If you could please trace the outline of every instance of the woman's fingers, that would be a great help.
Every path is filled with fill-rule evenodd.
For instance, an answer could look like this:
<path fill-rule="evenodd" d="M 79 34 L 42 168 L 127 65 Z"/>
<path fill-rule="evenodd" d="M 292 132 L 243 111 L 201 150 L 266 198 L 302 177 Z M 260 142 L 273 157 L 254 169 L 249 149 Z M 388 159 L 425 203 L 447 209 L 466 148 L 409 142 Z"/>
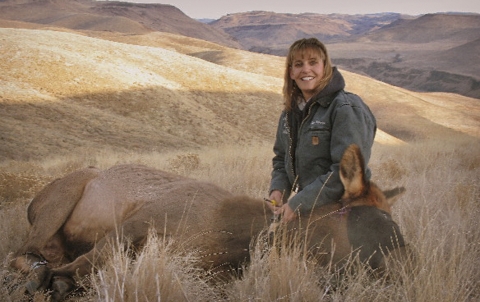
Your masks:
<path fill-rule="evenodd" d="M 296 219 L 297 215 L 296 214 L 290 207 L 288 204 L 285 204 L 282 208 L 282 221 L 286 223 L 291 221 L 295 219 Z"/>

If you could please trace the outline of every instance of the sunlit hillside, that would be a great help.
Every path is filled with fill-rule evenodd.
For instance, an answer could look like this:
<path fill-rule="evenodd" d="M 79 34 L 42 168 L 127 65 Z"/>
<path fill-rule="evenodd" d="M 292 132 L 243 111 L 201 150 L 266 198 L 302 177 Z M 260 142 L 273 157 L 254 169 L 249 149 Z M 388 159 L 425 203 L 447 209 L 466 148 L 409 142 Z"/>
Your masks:
<path fill-rule="evenodd" d="M 266 139 L 272 136 L 281 103 L 278 94 L 280 79 L 225 67 L 167 49 L 117 43 L 70 33 L 50 31 L 1 29 L 3 41 L 1 48 L 1 82 L 2 117 L 1 122 L 3 142 L 1 149 L 2 158 L 36 158 L 57 153 L 85 152 L 90 148 L 96 149 L 111 148 L 115 150 L 162 150 L 216 145 L 220 143 L 244 143 Z"/>
<path fill-rule="evenodd" d="M 107 40 L 70 32 L 2 28 L 1 33 L 1 115 L 0 126 L 2 130 L 0 159 L 37 159 L 62 154 L 93 152 L 100 150 L 134 151 L 143 150 L 158 151 L 182 148 L 186 149 L 225 144 L 243 144 L 256 141 L 271 141 L 282 104 L 281 90 L 284 59 L 225 48 L 214 44 L 179 36 L 163 34 L 149 34 L 142 36 L 109 35 Z M 412 93 L 368 78 L 344 72 L 349 90 L 358 93 L 371 107 L 377 117 L 380 129 L 402 141 L 441 136 L 452 132 L 478 136 L 478 100 L 452 95 L 441 95 Z"/>

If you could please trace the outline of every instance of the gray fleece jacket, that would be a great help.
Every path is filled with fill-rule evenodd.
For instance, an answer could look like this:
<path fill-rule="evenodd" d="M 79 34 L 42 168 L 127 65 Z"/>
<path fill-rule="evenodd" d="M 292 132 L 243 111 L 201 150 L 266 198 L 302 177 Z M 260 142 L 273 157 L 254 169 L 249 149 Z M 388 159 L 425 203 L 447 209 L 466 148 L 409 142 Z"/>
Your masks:
<path fill-rule="evenodd" d="M 298 192 L 288 202 L 290 207 L 303 213 L 310 211 L 314 207 L 339 200 L 343 194 L 343 187 L 339 175 L 339 163 L 346 148 L 351 144 L 356 143 L 360 148 L 367 165 L 370 157 L 376 131 L 376 120 L 369 108 L 359 96 L 344 91 L 345 85 L 344 79 L 335 67 L 332 80 L 321 92 L 311 98 L 302 111 L 295 104 L 290 112 L 282 112 L 279 121 L 274 148 L 273 169 L 270 191 L 277 190 L 284 192 L 284 203 L 294 191 Z M 366 177 L 370 179 L 370 171 L 367 167 Z"/>

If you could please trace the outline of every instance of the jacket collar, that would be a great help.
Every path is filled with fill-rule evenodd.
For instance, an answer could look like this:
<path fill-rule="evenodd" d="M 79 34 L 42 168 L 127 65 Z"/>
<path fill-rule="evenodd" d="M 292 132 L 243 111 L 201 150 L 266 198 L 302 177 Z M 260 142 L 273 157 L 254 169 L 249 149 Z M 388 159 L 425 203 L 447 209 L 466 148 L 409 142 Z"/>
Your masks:
<path fill-rule="evenodd" d="M 345 88 L 345 82 L 343 77 L 336 67 L 333 67 L 333 73 L 331 81 L 328 83 L 326 87 L 311 99 L 312 103 L 315 102 L 319 103 L 323 107 L 328 107 L 335 97 L 337 93 Z"/>
<path fill-rule="evenodd" d="M 318 94 L 315 95 L 308 101 L 304 110 L 299 110 L 297 100 L 291 101 L 296 103 L 292 107 L 292 111 L 298 115 L 303 116 L 305 111 L 308 111 L 308 109 L 312 104 L 317 103 L 321 106 L 327 108 L 336 96 L 338 92 L 345 88 L 345 82 L 343 77 L 336 67 L 333 67 L 333 73 L 332 78 L 325 88 L 321 90 Z"/>

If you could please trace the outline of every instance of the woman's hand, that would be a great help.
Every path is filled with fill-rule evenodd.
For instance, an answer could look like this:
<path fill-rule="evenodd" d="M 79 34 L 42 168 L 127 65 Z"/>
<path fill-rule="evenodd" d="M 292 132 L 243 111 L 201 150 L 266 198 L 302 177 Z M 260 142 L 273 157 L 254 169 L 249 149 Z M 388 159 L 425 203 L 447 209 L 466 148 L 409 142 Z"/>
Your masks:
<path fill-rule="evenodd" d="M 274 212 L 274 214 L 279 215 L 281 215 L 282 219 L 281 220 L 282 222 L 287 223 L 296 219 L 297 217 L 297 215 L 291 208 L 288 204 L 284 204 Z"/>
<path fill-rule="evenodd" d="M 283 196 L 282 192 L 278 190 L 273 190 L 275 191 L 272 191 L 269 197 L 270 200 L 275 201 L 275 205 L 270 203 L 268 203 L 269 206 L 272 211 L 275 215 L 282 215 L 282 222 L 286 223 L 296 219 L 297 215 L 291 208 L 288 204 L 283 204 Z"/>
<path fill-rule="evenodd" d="M 273 190 L 270 194 L 269 198 L 273 203 L 274 204 L 269 203 L 270 209 L 271 207 L 272 212 L 276 210 L 278 208 L 276 207 L 281 207 L 283 203 L 283 195 L 281 191 L 277 190 Z"/>

